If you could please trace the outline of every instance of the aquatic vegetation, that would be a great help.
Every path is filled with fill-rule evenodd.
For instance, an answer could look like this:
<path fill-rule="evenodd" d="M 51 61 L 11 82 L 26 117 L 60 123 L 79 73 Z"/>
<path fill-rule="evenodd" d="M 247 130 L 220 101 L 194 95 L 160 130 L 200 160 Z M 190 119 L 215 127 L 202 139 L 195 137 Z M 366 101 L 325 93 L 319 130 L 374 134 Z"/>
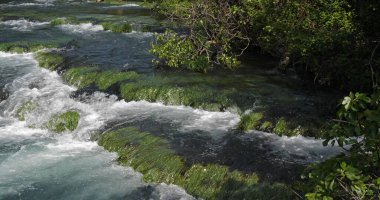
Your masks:
<path fill-rule="evenodd" d="M 250 199 L 254 197 L 266 195 L 268 197 L 276 196 L 276 193 L 263 194 L 257 189 L 258 185 L 258 176 L 254 173 L 247 174 L 236 170 L 232 171 L 226 166 L 215 164 L 195 164 L 190 166 L 186 165 L 183 159 L 170 149 L 169 143 L 166 140 L 147 132 L 140 132 L 137 128 L 131 127 L 127 128 L 103 132 L 99 137 L 98 143 L 107 150 L 117 152 L 119 155 L 118 162 L 124 165 L 130 166 L 144 175 L 144 180 L 152 182 L 157 182 L 172 183 L 181 186 L 189 193 L 197 197 L 208 199 Z M 290 199 L 291 194 L 285 186 L 273 185 L 272 192 L 281 187 L 284 192 L 281 196 L 284 199 Z"/>
<path fill-rule="evenodd" d="M 65 131 L 73 131 L 77 128 L 80 117 L 79 113 L 76 111 L 68 111 L 58 115 L 54 116 L 47 122 L 46 127 L 49 130 L 57 133 L 61 133 Z"/>
<path fill-rule="evenodd" d="M 58 46 L 58 44 L 54 43 L 43 43 L 24 41 L 18 41 L 16 42 L 12 42 L 0 43 L 0 51 L 18 53 L 31 52 L 35 52 L 41 50 L 45 48 L 57 48 Z"/>
<path fill-rule="evenodd" d="M 259 128 L 259 130 L 265 131 L 269 131 L 273 129 L 273 124 L 271 122 L 267 121 L 264 122 L 264 124 L 263 122 Z"/>
<path fill-rule="evenodd" d="M 76 68 L 71 68 L 64 73 L 63 78 L 70 84 L 75 86 L 79 88 L 83 88 L 88 86 L 94 83 L 99 89 L 103 90 L 107 90 L 111 86 L 119 82 L 127 80 L 130 81 L 135 80 L 140 76 L 135 72 L 125 72 L 113 70 L 103 71 L 105 72 L 99 71 L 94 67 L 74 67 Z"/>
<path fill-rule="evenodd" d="M 127 22 L 121 23 L 107 22 L 105 22 L 100 25 L 102 25 L 104 30 L 109 30 L 116 33 L 127 33 L 132 32 L 132 28 L 131 24 Z"/>
<path fill-rule="evenodd" d="M 31 101 L 28 101 L 20 105 L 18 109 L 16 110 L 16 114 L 15 114 L 17 118 L 21 121 L 25 121 L 25 115 L 30 112 L 34 110 L 37 106 L 35 102 Z"/>
<path fill-rule="evenodd" d="M 122 84 L 120 91 L 123 98 L 128 101 L 137 100 L 145 100 L 151 102 L 161 102 L 168 105 L 181 105 L 190 106 L 194 108 L 198 108 L 213 111 L 221 111 L 234 105 L 232 101 L 229 97 L 229 91 L 222 90 L 218 91 L 214 90 L 211 88 L 203 86 L 177 86 L 176 84 L 168 82 L 167 80 L 161 77 L 155 77 L 153 78 L 149 77 L 147 78 L 142 78 L 135 82 L 133 82 Z"/>
<path fill-rule="evenodd" d="M 125 128 L 114 131 L 105 132 L 100 137 L 99 144 L 108 150 L 117 152 L 119 155 L 118 161 L 122 164 L 130 166 L 144 174 L 144 179 L 147 181 L 156 182 L 175 183 L 180 177 L 182 172 L 184 171 L 185 165 L 182 159 L 169 149 L 167 141 L 146 132 L 141 132 L 134 128 Z"/>
<path fill-rule="evenodd" d="M 261 113 L 250 113 L 242 116 L 241 119 L 240 128 L 244 131 L 246 131 L 254 129 L 259 125 L 260 121 L 263 117 L 263 114 Z"/>
<path fill-rule="evenodd" d="M 279 135 L 287 135 L 291 132 L 290 131 L 288 127 L 288 125 L 284 118 L 280 118 L 275 125 L 274 130 L 273 128 L 274 133 L 275 133 Z"/>
<path fill-rule="evenodd" d="M 69 23 L 67 19 L 65 18 L 58 18 L 54 19 L 50 21 L 50 25 L 55 26 L 60 25 L 67 24 Z"/>
<path fill-rule="evenodd" d="M 35 58 L 38 62 L 40 67 L 42 67 L 51 70 L 57 70 L 61 64 L 62 65 L 64 62 L 64 57 L 60 55 L 50 52 L 38 52 L 35 56 Z"/>
<path fill-rule="evenodd" d="M 56 18 L 50 21 L 50 25 L 55 26 L 67 24 L 78 24 L 82 22 L 89 22 L 89 20 L 79 20 L 78 18 L 74 17 L 65 17 L 63 18 Z"/>

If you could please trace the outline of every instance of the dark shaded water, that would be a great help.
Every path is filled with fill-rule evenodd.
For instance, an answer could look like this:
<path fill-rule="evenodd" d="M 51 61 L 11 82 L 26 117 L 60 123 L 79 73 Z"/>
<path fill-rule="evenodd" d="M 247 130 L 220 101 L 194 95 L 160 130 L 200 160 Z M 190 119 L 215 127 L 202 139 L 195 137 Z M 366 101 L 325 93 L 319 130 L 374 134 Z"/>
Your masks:
<path fill-rule="evenodd" d="M 179 84 L 206 85 L 216 90 L 230 89 L 236 92 L 235 99 L 239 103 L 238 108 L 229 112 L 209 112 L 181 106 L 166 106 L 160 103 L 136 102 L 125 102 L 117 97 L 98 92 L 88 94 L 72 95 L 77 89 L 65 84 L 56 72 L 52 72 L 39 68 L 32 54 L 15 54 L 0 52 L 0 86 L 6 92 L 0 92 L 0 148 L 0 199 L 151 199 L 193 199 L 180 188 L 172 185 L 143 183 L 140 174 L 130 169 L 118 166 L 114 161 L 116 155 L 105 151 L 90 140 L 91 136 L 120 122 L 152 133 L 168 140 L 171 148 L 184 157 L 187 162 L 218 163 L 246 172 L 257 172 L 263 181 L 282 181 L 286 182 L 297 179 L 299 171 L 309 163 L 319 161 L 338 152 L 337 149 L 323 147 L 320 140 L 302 137 L 279 137 L 272 134 L 257 132 L 242 134 L 237 128 L 240 118 L 236 110 L 265 110 L 274 115 L 287 116 L 314 121 L 330 111 L 325 99 L 333 96 L 311 90 L 298 89 L 301 82 L 295 78 L 290 79 L 269 69 L 277 64 L 266 58 L 255 58 L 249 62 L 239 71 L 226 73 L 221 71 L 210 74 L 198 74 L 190 72 L 172 72 L 154 68 L 151 63 L 152 56 L 147 52 L 153 39 L 153 33 L 144 33 L 137 31 L 125 34 L 107 32 L 98 24 L 104 21 L 124 21 L 133 22 L 135 27 L 143 26 L 160 27 L 160 22 L 150 17 L 150 12 L 135 4 L 128 4 L 120 6 L 73 1 L 66 2 L 38 0 L 34 1 L 16 1 L 0 4 L 0 43 L 17 41 L 48 42 L 59 43 L 61 48 L 56 49 L 67 58 L 67 67 L 92 65 L 102 69 L 132 70 L 152 76 L 161 76 Z M 56 135 L 45 130 L 44 125 L 52 115 L 71 109 L 79 110 L 81 117 L 78 128 L 71 134 Z M 18 107 L 29 100 L 38 101 L 38 108 L 26 116 L 26 122 L 20 122 L 14 117 Z M 47 22 L 58 17 L 75 17 L 83 23 L 52 26 Z"/>

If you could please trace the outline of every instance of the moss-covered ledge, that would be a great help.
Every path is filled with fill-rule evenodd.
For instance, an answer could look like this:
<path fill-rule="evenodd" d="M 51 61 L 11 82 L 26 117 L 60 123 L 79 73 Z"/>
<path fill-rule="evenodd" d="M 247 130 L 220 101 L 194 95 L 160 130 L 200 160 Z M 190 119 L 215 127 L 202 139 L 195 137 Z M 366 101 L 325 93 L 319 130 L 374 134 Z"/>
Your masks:
<path fill-rule="evenodd" d="M 65 60 L 64 57 L 58 54 L 53 52 L 42 51 L 35 53 L 35 58 L 37 61 L 40 67 L 42 67 L 51 70 L 58 70 L 63 64 Z"/>
<path fill-rule="evenodd" d="M 169 105 L 183 105 L 211 111 L 223 111 L 235 105 L 229 97 L 233 91 L 221 90 L 223 91 L 216 90 L 209 87 L 188 85 L 188 86 L 180 85 L 170 82 L 165 78 L 160 76 L 154 77 L 138 74 L 135 72 L 127 72 L 111 70 L 109 71 L 100 71 L 95 67 L 74 67 L 64 72 L 63 77 L 66 82 L 79 88 L 80 89 L 93 85 L 97 86 L 101 91 L 107 91 L 113 84 L 119 84 L 120 88 L 118 92 L 121 97 L 127 101 L 136 101 L 143 100 L 151 102 L 160 102 Z"/>
<path fill-rule="evenodd" d="M 57 48 L 59 45 L 57 43 L 49 42 L 38 42 L 22 41 L 19 41 L 15 42 L 6 42 L 0 43 L 0 51 L 15 53 L 38 52 L 37 51 L 47 48 Z"/>
<path fill-rule="evenodd" d="M 262 112 L 253 112 L 251 113 L 241 115 L 241 119 L 239 127 L 242 131 L 247 132 L 252 130 L 256 130 L 261 131 L 273 133 L 280 136 L 287 136 L 289 137 L 301 135 L 304 136 L 310 136 L 318 138 L 323 138 L 327 133 L 331 125 L 327 122 L 314 122 L 314 124 L 309 124 L 305 122 L 290 120 L 284 117 L 280 117 L 275 119 L 269 118 Z"/>
<path fill-rule="evenodd" d="M 183 158 L 170 149 L 170 144 L 166 140 L 147 132 L 140 132 L 137 128 L 129 127 L 115 130 L 107 131 L 100 135 L 98 141 L 99 145 L 104 147 L 106 150 L 119 153 L 118 162 L 123 165 L 131 167 L 143 174 L 144 180 L 148 182 L 175 184 L 181 186 L 190 194 L 207 200 L 224 199 L 292 199 L 292 195 L 287 186 L 278 183 L 272 184 L 258 184 L 259 178 L 255 173 L 251 173 L 247 174 L 237 170 L 231 171 L 228 166 L 216 164 L 186 164 Z"/>

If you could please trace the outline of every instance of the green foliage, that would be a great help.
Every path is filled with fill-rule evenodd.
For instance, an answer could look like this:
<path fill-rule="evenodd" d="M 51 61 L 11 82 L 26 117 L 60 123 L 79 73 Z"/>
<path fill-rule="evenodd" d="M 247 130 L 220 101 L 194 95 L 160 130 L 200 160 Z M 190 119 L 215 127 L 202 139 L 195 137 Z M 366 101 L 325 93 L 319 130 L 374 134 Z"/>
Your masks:
<path fill-rule="evenodd" d="M 152 45 L 150 52 L 158 57 L 160 60 L 154 60 L 154 64 L 160 64 L 160 61 L 164 61 L 167 66 L 174 68 L 184 67 L 191 70 L 195 71 L 206 72 L 210 65 L 209 59 L 207 55 L 203 55 L 198 52 L 197 48 L 190 39 L 186 38 L 182 38 L 172 32 L 168 31 L 163 34 L 157 35 L 157 43 Z"/>
<path fill-rule="evenodd" d="M 57 133 L 61 133 L 65 131 L 73 131 L 77 128 L 80 117 L 79 113 L 75 111 L 68 111 L 66 112 L 56 116 L 54 116 L 47 122 L 46 127 L 49 130 Z"/>
<path fill-rule="evenodd" d="M 278 134 L 279 135 L 288 135 L 290 131 L 288 127 L 288 125 L 284 118 L 280 118 L 275 125 L 274 130 L 273 128 L 274 133 Z"/>
<path fill-rule="evenodd" d="M 315 84 L 345 88 L 368 89 L 372 86 L 371 75 L 380 75 L 380 62 L 376 51 L 370 69 L 368 62 L 371 52 L 379 42 L 379 35 L 374 27 L 379 27 L 379 17 L 375 13 L 380 9 L 380 5 L 377 1 L 335 0 L 328 1 L 322 0 L 311 1 L 297 0 L 264 0 L 260 1 L 244 0 L 233 1 L 223 0 L 219 1 L 205 0 L 182 1 L 165 0 L 147 1 L 154 4 L 153 8 L 159 13 L 169 17 L 173 21 L 183 25 L 185 30 L 179 35 L 170 32 L 157 36 L 157 42 L 153 44 L 151 52 L 160 59 L 158 63 L 176 68 L 180 67 L 192 70 L 204 72 L 209 70 L 215 65 L 221 65 L 234 70 L 239 64 L 237 57 L 250 43 L 264 51 L 282 60 L 278 66 L 284 71 L 292 66 L 301 78 L 313 80 Z"/>
<path fill-rule="evenodd" d="M 132 27 L 129 22 L 122 23 L 106 22 L 105 22 L 100 25 L 102 25 L 104 30 L 109 30 L 116 33 L 127 33 L 132 32 Z"/>
<path fill-rule="evenodd" d="M 51 70 L 57 70 L 64 62 L 64 57 L 60 55 L 50 52 L 37 52 L 35 56 L 35 58 L 38 62 L 40 67 L 42 67 Z"/>
<path fill-rule="evenodd" d="M 18 109 L 16 111 L 16 117 L 21 121 L 25 121 L 25 115 L 30 112 L 34 110 L 36 107 L 36 103 L 35 103 L 32 101 L 28 101 L 20 105 Z"/>
<path fill-rule="evenodd" d="M 304 190 L 307 194 L 307 199 L 380 199 L 380 148 L 380 91 L 376 90 L 370 97 L 362 93 L 351 93 L 342 101 L 341 108 L 338 112 L 339 118 L 330 133 L 329 138 L 323 143 L 326 145 L 330 143 L 333 145 L 337 144 L 343 148 L 349 148 L 348 154 L 328 160 L 323 163 L 317 165 L 311 166 L 306 177 L 309 185 Z"/>
<path fill-rule="evenodd" d="M 260 121 L 263 117 L 263 114 L 261 113 L 248 113 L 250 114 L 246 114 L 241 117 L 240 128 L 244 131 L 248 131 L 254 129 L 259 126 Z"/>
<path fill-rule="evenodd" d="M 265 121 L 265 122 L 261 124 L 260 129 L 260 130 L 265 131 L 269 131 L 273 129 L 273 124 L 271 122 L 267 121 Z"/>
<path fill-rule="evenodd" d="M 205 199 L 291 199 L 292 195 L 288 188 L 281 184 L 276 184 L 270 185 L 266 184 L 262 186 L 258 185 L 258 176 L 254 173 L 246 174 L 237 170 L 231 171 L 229 167 L 215 164 L 209 164 L 205 165 L 201 164 L 186 165 L 182 157 L 178 156 L 174 151 L 169 148 L 170 144 L 166 140 L 147 132 L 139 132 L 136 128 L 130 127 L 105 132 L 101 134 L 98 143 L 107 150 L 112 151 L 116 151 L 119 155 L 118 162 L 124 165 L 130 166 L 142 173 L 145 181 L 161 183 L 174 184 L 181 186 L 190 194 Z M 275 191 L 282 191 L 281 195 L 277 195 Z"/>
<path fill-rule="evenodd" d="M 58 47 L 58 45 L 54 43 L 38 43 L 26 41 L 16 41 L 18 42 L 14 42 L 0 43 L 0 51 L 16 53 L 33 52 L 35 52 L 41 50 L 45 48 L 54 48 Z"/>

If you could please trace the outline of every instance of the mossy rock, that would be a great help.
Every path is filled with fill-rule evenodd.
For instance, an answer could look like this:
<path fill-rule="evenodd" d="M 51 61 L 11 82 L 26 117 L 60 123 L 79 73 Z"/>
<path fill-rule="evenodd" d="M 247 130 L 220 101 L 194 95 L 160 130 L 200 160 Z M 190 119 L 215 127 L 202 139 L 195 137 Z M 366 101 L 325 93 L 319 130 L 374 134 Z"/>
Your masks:
<path fill-rule="evenodd" d="M 259 124 L 263 117 L 264 117 L 262 113 L 255 113 L 257 112 L 253 113 L 246 114 L 241 117 L 240 128 L 241 130 L 246 131 L 252 130 L 258 127 Z"/>
<path fill-rule="evenodd" d="M 64 57 L 60 55 L 50 52 L 38 52 L 35 56 L 35 58 L 38 62 L 40 67 L 42 67 L 51 70 L 57 70 L 61 64 L 62 65 L 64 62 Z"/>
<path fill-rule="evenodd" d="M 83 88 L 87 87 L 92 84 L 95 84 L 99 89 L 103 90 L 107 90 L 111 86 L 117 83 L 124 81 L 133 81 L 139 78 L 139 75 L 135 72 L 125 72 L 113 70 L 105 71 L 103 72 L 99 71 L 94 67 L 76 67 L 68 70 L 64 73 L 63 77 L 66 82 L 79 88 Z"/>
<path fill-rule="evenodd" d="M 144 174 L 144 180 L 152 182 L 156 182 L 175 183 L 179 179 L 185 168 L 185 165 L 182 159 L 169 149 L 167 141 L 158 137 L 152 135 L 146 132 L 141 132 L 132 127 L 133 128 L 126 128 L 108 132 L 102 134 L 99 141 L 99 145 L 103 146 L 106 150 L 115 151 L 119 154 L 118 162 L 122 164 L 129 166 Z"/>
<path fill-rule="evenodd" d="M 28 101 L 24 103 L 17 109 L 16 113 L 16 117 L 21 121 L 25 121 L 26 118 L 25 117 L 26 114 L 32 111 L 37 107 L 36 103 L 35 103 L 32 101 Z"/>
<path fill-rule="evenodd" d="M 131 24 L 127 22 L 121 23 L 107 22 L 105 22 L 100 25 L 102 25 L 104 30 L 106 31 L 108 30 L 117 33 L 127 33 L 132 32 L 132 28 Z"/>
<path fill-rule="evenodd" d="M 75 111 L 68 111 L 66 112 L 56 116 L 54 116 L 47 122 L 46 126 L 48 130 L 58 133 L 61 133 L 65 131 L 73 131 L 77 128 L 80 117 L 79 113 Z"/>
<path fill-rule="evenodd" d="M 292 199 L 290 190 L 285 190 L 286 186 L 268 185 L 263 187 L 258 184 L 258 176 L 254 173 L 247 174 L 236 170 L 231 171 L 229 167 L 217 164 L 194 164 L 189 166 L 185 164 L 183 158 L 170 149 L 170 146 L 167 140 L 147 132 L 141 132 L 137 129 L 133 127 L 128 127 L 104 132 L 99 137 L 98 143 L 107 150 L 117 152 L 119 156 L 118 162 L 124 165 L 133 167 L 137 171 L 141 172 L 145 181 L 160 183 L 175 184 L 181 186 L 190 194 L 196 197 L 213 200 L 220 199 L 266 199 L 260 197 L 268 197 L 268 199 Z M 281 198 L 272 198 L 277 196 L 276 190 L 281 191 Z M 264 194 L 259 190 L 263 188 L 265 192 L 269 192 L 268 194 Z"/>
<path fill-rule="evenodd" d="M 126 83 L 121 85 L 120 91 L 121 95 L 124 99 L 128 101 L 139 100 L 145 100 L 151 102 L 161 102 L 167 105 L 179 105 L 190 106 L 196 108 L 212 111 L 222 111 L 227 108 L 233 106 L 232 102 L 228 96 L 228 92 L 224 93 L 220 91 L 216 91 L 206 87 L 193 86 L 183 87 L 176 86 L 170 83 L 163 83 L 156 79 L 152 81 L 153 80 L 147 80 L 142 78 L 135 82 Z"/>

